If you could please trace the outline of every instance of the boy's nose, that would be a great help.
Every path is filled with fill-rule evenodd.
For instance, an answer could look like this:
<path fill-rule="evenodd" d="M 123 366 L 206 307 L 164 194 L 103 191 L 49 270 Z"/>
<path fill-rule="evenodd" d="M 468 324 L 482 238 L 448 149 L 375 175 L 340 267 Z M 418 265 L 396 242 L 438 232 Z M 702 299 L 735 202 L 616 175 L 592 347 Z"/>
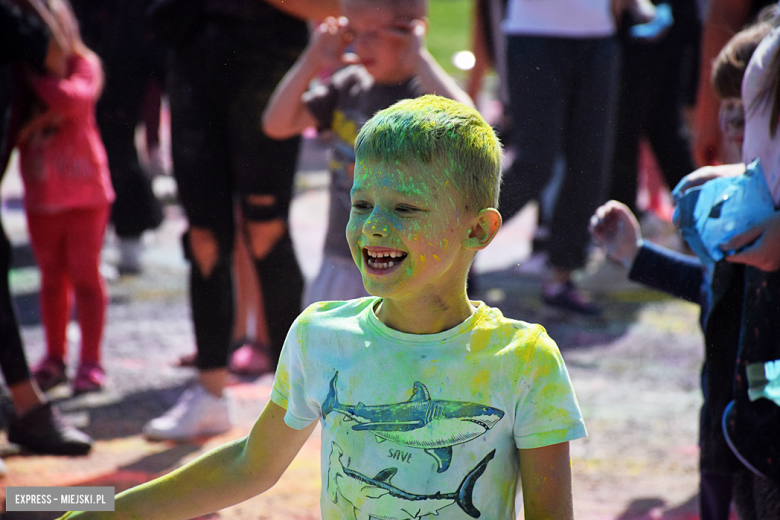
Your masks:
<path fill-rule="evenodd" d="M 363 231 L 366 236 L 372 236 L 383 237 L 387 235 L 389 231 L 389 225 L 386 219 L 374 214 L 364 223 Z"/>

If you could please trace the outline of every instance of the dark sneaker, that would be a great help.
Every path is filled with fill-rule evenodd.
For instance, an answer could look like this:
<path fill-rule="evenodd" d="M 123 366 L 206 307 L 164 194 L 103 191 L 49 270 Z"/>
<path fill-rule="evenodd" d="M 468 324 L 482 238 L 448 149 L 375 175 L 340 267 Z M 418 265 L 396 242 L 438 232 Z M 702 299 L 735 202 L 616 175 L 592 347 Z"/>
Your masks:
<path fill-rule="evenodd" d="M 76 377 L 73 384 L 73 391 L 74 395 L 79 395 L 85 393 L 99 391 L 103 389 L 105 377 L 105 370 L 97 363 L 84 363 L 79 366 Z"/>
<path fill-rule="evenodd" d="M 597 316 L 602 313 L 602 309 L 587 298 L 571 281 L 561 283 L 551 283 L 543 285 L 542 290 L 542 299 L 546 304 L 588 316 Z"/>
<path fill-rule="evenodd" d="M 197 352 L 192 352 L 194 353 L 187 354 L 180 357 L 175 361 L 171 365 L 171 366 L 180 368 L 195 367 L 197 362 Z"/>
<path fill-rule="evenodd" d="M 261 375 L 275 370 L 266 352 L 266 347 L 256 342 L 245 344 L 239 348 L 232 354 L 229 367 L 233 373 L 241 375 Z"/>
<path fill-rule="evenodd" d="M 67 381 L 66 368 L 63 360 L 47 356 L 38 363 L 33 369 L 33 375 L 39 387 L 45 392 L 58 385 Z"/>
<path fill-rule="evenodd" d="M 35 453 L 58 455 L 86 455 L 92 447 L 92 439 L 82 432 L 67 424 L 57 409 L 53 407 L 49 402 L 28 412 L 21 417 L 17 416 L 10 421 L 8 432 L 8 441 Z"/>

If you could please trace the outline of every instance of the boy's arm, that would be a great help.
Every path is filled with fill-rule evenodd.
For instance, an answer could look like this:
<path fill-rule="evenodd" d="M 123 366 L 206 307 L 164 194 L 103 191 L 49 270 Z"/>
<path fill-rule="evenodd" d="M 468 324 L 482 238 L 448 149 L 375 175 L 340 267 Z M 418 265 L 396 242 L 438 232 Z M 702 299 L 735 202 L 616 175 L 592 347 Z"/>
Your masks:
<path fill-rule="evenodd" d="M 243 501 L 264 492 L 275 484 L 292 461 L 315 427 L 316 421 L 302 430 L 294 430 L 284 422 L 285 409 L 270 401 L 247 437 L 221 446 L 169 474 L 119 494 L 115 501 L 115 512 L 87 512 L 71 513 L 62 518 L 141 520 L 167 520 L 195 518 Z"/>
<path fill-rule="evenodd" d="M 262 118 L 264 132 L 270 137 L 276 139 L 285 139 L 299 134 L 307 127 L 316 125 L 317 120 L 308 109 L 302 98 L 312 80 L 320 70 L 330 67 L 337 68 L 345 63 L 344 51 L 347 44 L 346 37 L 347 27 L 345 19 L 328 18 L 313 31 L 310 43 L 276 88 L 267 105 Z"/>
<path fill-rule="evenodd" d="M 704 274 L 701 263 L 697 258 L 670 250 L 645 240 L 629 270 L 629 279 L 635 281 L 693 303 L 702 304 L 701 286 L 704 281 Z"/>
<path fill-rule="evenodd" d="M 422 89 L 428 94 L 434 94 L 449 98 L 471 107 L 475 108 L 473 100 L 458 84 L 438 63 L 425 46 L 424 39 L 426 31 L 426 22 L 419 20 L 415 20 L 410 23 L 409 30 L 405 36 L 403 30 L 392 30 L 397 36 L 411 38 L 410 49 L 417 59 L 416 74 L 420 81 Z"/>
<path fill-rule="evenodd" d="M 558 444 L 532 449 L 519 449 L 520 461 L 520 475 L 522 487 L 524 507 L 524 516 L 526 520 L 573 520 L 573 506 L 571 484 L 571 467 L 569 453 L 569 442 L 563 442 Z"/>

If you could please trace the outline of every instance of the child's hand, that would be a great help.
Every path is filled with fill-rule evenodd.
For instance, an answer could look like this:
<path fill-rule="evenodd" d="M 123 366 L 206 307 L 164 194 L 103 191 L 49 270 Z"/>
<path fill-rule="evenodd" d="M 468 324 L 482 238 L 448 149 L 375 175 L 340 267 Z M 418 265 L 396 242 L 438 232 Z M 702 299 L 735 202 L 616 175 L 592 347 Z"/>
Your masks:
<path fill-rule="evenodd" d="M 753 266 L 767 272 L 773 272 L 780 269 L 780 212 L 777 212 L 770 217 L 751 229 L 734 237 L 726 243 L 721 246 L 722 250 L 727 251 L 745 249 L 726 257 L 727 261 L 735 263 L 740 263 Z"/>
<path fill-rule="evenodd" d="M 350 42 L 348 20 L 343 17 L 336 18 L 328 17 L 318 26 L 314 29 L 307 51 L 308 58 L 314 62 L 320 70 L 326 69 L 335 70 L 347 64 L 358 62 L 357 57 L 351 54 L 345 54 L 346 48 Z"/>
<path fill-rule="evenodd" d="M 591 218 L 589 230 L 593 238 L 604 247 L 609 258 L 622 264 L 627 268 L 631 267 L 641 245 L 642 238 L 639 224 L 635 216 L 626 205 L 614 200 L 612 200 L 599 207 Z"/>

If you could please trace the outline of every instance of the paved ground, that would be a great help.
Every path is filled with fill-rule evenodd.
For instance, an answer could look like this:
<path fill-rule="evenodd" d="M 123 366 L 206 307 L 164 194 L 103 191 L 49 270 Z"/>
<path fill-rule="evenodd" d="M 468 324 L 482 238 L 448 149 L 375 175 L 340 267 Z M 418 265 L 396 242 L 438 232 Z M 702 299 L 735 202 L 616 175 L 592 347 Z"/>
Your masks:
<path fill-rule="evenodd" d="M 697 326 L 698 308 L 625 283 L 625 272 L 615 267 L 597 265 L 583 275 L 582 283 L 598 291 L 607 311 L 601 320 L 588 320 L 553 311 L 537 302 L 538 276 L 522 272 L 518 265 L 527 255 L 533 210 L 526 211 L 506 227 L 490 249 L 480 254 L 478 286 L 475 296 L 502 308 L 506 316 L 543 323 L 558 342 L 569 368 L 591 436 L 572 444 L 576 517 L 584 520 L 696 519 L 697 460 L 697 415 L 701 400 L 698 384 L 703 344 Z M 111 301 L 104 341 L 104 357 L 109 379 L 105 392 L 73 398 L 64 386 L 50 392 L 67 416 L 97 440 L 92 454 L 81 458 L 46 457 L 6 453 L 8 475 L 0 482 L 6 486 L 41 485 L 109 485 L 121 490 L 163 474 L 219 444 L 246 435 L 270 394 L 271 375 L 252 380 L 234 378 L 228 391 L 234 405 L 235 427 L 227 434 L 190 444 L 148 443 L 138 434 L 143 424 L 169 407 L 194 377 L 193 369 L 173 368 L 170 362 L 194 349 L 186 297 L 186 268 L 179 250 L 178 236 L 186 224 L 177 206 L 170 206 L 162 229 L 147 237 L 144 275 L 110 282 Z M 319 438 L 315 432 L 278 485 L 270 493 L 210 516 L 227 519 L 319 519 Z M 325 222 L 326 192 L 321 189 L 326 176 L 305 159 L 292 212 L 292 231 L 306 276 L 315 274 Z M 25 243 L 24 221 L 14 203 L 14 180 L 4 185 L 4 217 L 14 242 Z M 12 280 L 20 303 L 28 306 L 38 282 L 34 269 L 15 269 Z M 30 361 L 36 361 L 44 351 L 41 327 L 33 324 L 22 329 Z M 1 518 L 47 520 L 57 514 L 5 512 Z M 104 254 L 108 262 L 115 258 L 114 241 L 109 236 Z M 77 331 L 71 331 L 72 343 L 77 344 Z"/>

